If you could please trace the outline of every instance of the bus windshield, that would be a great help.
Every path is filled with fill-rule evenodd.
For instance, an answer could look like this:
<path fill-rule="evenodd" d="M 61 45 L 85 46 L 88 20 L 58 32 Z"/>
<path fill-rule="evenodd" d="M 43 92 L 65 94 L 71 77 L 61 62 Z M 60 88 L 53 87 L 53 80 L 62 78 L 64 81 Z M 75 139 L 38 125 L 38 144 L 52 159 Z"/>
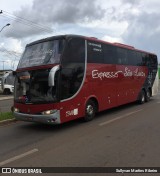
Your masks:
<path fill-rule="evenodd" d="M 15 101 L 21 103 L 42 103 L 57 102 L 57 95 L 58 97 L 57 88 L 57 80 L 58 72 L 55 76 L 55 84 L 54 86 L 49 84 L 49 75 L 52 70 L 50 69 L 41 69 L 43 70 L 38 70 L 21 72 L 16 75 L 15 84 Z"/>
<path fill-rule="evenodd" d="M 27 46 L 21 58 L 19 63 L 18 68 L 22 68 L 27 67 L 37 66 L 49 64 L 53 64 L 58 63 L 60 62 L 60 58 L 64 45 L 64 40 L 60 39 L 59 40 L 55 40 L 43 42 Z"/>

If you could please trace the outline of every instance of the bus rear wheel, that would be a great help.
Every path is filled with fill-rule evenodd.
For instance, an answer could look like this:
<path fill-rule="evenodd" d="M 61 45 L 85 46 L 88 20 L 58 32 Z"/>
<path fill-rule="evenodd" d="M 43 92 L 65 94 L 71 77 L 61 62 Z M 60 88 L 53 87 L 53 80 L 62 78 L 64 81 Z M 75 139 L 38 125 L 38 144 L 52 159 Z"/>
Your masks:
<path fill-rule="evenodd" d="M 139 101 L 140 104 L 144 104 L 145 102 L 146 95 L 144 90 L 141 90 Z"/>
<path fill-rule="evenodd" d="M 95 117 L 96 109 L 96 105 L 94 101 L 93 100 L 89 100 L 86 105 L 85 110 L 85 114 L 84 121 L 86 121 L 86 122 L 90 121 Z"/>
<path fill-rule="evenodd" d="M 150 101 L 151 95 L 151 91 L 148 89 L 146 92 L 146 97 L 145 98 L 146 102 Z"/>

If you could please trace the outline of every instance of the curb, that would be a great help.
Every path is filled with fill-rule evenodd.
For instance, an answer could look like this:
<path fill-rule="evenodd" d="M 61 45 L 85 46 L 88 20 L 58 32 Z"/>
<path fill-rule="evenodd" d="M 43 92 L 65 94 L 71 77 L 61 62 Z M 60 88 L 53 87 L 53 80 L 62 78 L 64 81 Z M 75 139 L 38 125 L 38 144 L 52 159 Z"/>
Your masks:
<path fill-rule="evenodd" d="M 0 97 L 0 101 L 5 100 L 13 99 L 13 97 Z"/>
<path fill-rule="evenodd" d="M 12 119 L 4 120 L 0 121 L 0 126 L 6 125 L 10 123 L 18 121 L 14 118 Z"/>

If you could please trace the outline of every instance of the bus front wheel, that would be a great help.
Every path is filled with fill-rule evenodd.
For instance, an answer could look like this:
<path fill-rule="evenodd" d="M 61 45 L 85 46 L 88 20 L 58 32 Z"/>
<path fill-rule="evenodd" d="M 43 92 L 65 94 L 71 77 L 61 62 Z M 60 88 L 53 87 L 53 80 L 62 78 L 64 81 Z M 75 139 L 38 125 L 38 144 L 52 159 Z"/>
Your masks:
<path fill-rule="evenodd" d="M 96 110 L 96 106 L 94 101 L 90 100 L 89 100 L 86 105 L 85 110 L 85 115 L 84 119 L 87 123 L 87 121 L 91 121 L 95 116 Z"/>

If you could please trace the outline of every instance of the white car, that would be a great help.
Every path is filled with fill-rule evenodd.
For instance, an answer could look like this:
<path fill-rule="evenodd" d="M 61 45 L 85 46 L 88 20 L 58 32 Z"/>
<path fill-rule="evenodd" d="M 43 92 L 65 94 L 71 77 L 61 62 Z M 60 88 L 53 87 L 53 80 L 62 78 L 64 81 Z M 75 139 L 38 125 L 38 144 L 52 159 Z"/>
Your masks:
<path fill-rule="evenodd" d="M 2 90 L 2 84 L 1 83 L 2 79 L 0 77 L 0 93 L 4 92 Z"/>
<path fill-rule="evenodd" d="M 11 74 L 13 73 L 7 73 L 1 78 L 0 79 L 0 93 L 2 93 L 6 95 L 10 94 L 14 92 L 14 81 L 15 77 Z"/>

